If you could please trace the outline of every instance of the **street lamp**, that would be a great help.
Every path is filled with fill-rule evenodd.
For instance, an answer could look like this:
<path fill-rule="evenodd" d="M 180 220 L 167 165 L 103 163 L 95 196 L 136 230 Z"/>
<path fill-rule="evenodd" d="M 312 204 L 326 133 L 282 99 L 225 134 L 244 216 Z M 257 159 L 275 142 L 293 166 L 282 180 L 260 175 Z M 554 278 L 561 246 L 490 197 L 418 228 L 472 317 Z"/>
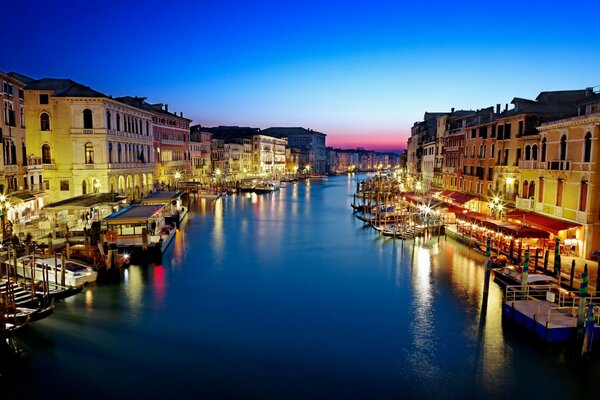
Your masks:
<path fill-rule="evenodd" d="M 174 174 L 175 182 L 175 186 L 176 190 L 178 186 L 178 181 L 181 179 L 182 175 L 180 171 L 176 171 Z"/>
<path fill-rule="evenodd" d="M 0 194 L 0 211 L 1 215 L 2 231 L 2 240 L 4 240 L 6 236 L 6 212 L 11 208 L 11 204 L 10 203 L 4 194 Z"/>
<path fill-rule="evenodd" d="M 415 190 L 418 192 L 420 192 L 422 189 L 423 188 L 422 183 L 421 181 L 417 181 L 415 184 Z"/>

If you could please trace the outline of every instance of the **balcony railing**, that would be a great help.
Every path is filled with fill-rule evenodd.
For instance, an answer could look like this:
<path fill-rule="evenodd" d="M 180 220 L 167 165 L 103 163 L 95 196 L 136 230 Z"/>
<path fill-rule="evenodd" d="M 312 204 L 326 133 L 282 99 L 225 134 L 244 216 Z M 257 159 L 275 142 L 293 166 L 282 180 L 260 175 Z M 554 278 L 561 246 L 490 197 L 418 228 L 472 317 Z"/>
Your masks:
<path fill-rule="evenodd" d="M 516 208 L 524 210 L 533 211 L 535 208 L 535 203 L 533 198 L 523 198 L 517 197 L 516 200 Z"/>
<path fill-rule="evenodd" d="M 17 165 L 5 165 L 3 166 L 4 174 L 7 175 L 14 175 L 18 173 L 19 166 Z"/>
<path fill-rule="evenodd" d="M 87 134 L 85 135 L 92 134 L 105 134 L 107 133 L 106 129 L 101 128 L 95 129 L 72 128 L 71 128 L 71 134 Z"/>
<path fill-rule="evenodd" d="M 155 167 L 155 163 L 112 163 L 108 164 L 101 164 L 107 166 L 102 168 L 115 169 L 132 169 L 149 168 L 153 168 Z"/>
<path fill-rule="evenodd" d="M 51 163 L 49 164 L 43 164 L 43 169 L 46 170 L 57 170 L 56 165 L 55 163 Z"/>
<path fill-rule="evenodd" d="M 547 169 L 549 170 L 553 170 L 566 171 L 570 170 L 570 161 L 564 160 L 555 160 L 551 161 L 547 161 Z"/>
<path fill-rule="evenodd" d="M 521 169 L 542 169 L 544 168 L 543 163 L 539 162 L 536 160 L 520 160 L 518 163 L 518 167 Z"/>

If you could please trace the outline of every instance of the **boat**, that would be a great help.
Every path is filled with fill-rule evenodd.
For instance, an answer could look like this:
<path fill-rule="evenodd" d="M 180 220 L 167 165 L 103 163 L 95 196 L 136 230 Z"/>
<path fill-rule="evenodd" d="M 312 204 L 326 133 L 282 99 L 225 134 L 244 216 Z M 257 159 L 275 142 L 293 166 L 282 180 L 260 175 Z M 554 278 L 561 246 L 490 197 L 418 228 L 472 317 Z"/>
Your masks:
<path fill-rule="evenodd" d="M 4 322 L 4 326 L 5 325 L 3 330 L 0 329 L 0 339 L 7 339 L 15 336 L 16 335 L 28 325 L 28 321 L 23 323 L 21 323 L 12 321 L 10 322 Z"/>
<path fill-rule="evenodd" d="M 80 261 L 72 260 L 66 260 L 64 269 L 65 281 L 65 286 L 76 288 L 80 287 L 87 283 L 94 283 L 97 279 L 97 272 L 89 265 Z M 35 266 L 33 266 L 33 280 L 37 282 L 45 282 L 49 281 L 49 285 L 59 285 L 62 279 L 62 260 L 53 258 L 35 258 Z M 31 264 L 34 260 L 34 256 L 24 256 L 17 259 L 17 274 L 28 279 L 32 279 L 32 269 Z"/>
<path fill-rule="evenodd" d="M 522 285 L 522 269 L 512 265 L 511 266 L 497 267 L 492 269 L 494 274 L 494 281 L 503 287 L 508 286 Z M 536 273 L 528 274 L 528 285 L 549 285 L 551 284 L 558 285 L 557 279 L 549 275 Z"/>

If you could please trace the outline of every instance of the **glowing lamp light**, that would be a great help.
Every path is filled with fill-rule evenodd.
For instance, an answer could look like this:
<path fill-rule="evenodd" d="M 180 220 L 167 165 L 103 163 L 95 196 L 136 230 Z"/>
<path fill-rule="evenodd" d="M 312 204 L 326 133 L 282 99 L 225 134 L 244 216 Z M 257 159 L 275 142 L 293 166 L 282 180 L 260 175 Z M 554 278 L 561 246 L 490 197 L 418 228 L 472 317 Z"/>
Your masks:
<path fill-rule="evenodd" d="M 180 171 L 176 171 L 174 174 L 175 179 L 181 179 L 181 173 Z"/>
<path fill-rule="evenodd" d="M 507 179 L 506 177 L 506 183 L 507 185 L 511 185 L 514 184 L 515 180 L 516 179 L 512 177 L 508 177 Z"/>

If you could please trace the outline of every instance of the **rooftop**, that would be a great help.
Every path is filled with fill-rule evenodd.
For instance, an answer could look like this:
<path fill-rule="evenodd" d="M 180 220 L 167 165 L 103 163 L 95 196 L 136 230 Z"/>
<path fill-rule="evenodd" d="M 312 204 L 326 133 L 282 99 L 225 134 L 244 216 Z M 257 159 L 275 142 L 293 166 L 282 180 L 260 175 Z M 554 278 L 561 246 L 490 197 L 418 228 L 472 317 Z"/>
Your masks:
<path fill-rule="evenodd" d="M 72 208 L 88 208 L 98 204 L 106 203 L 111 204 L 117 204 L 120 200 L 112 193 L 94 193 L 74 197 L 49 204 L 44 207 L 47 209 L 49 208 L 54 209 L 61 208 L 65 209 Z"/>
<path fill-rule="evenodd" d="M 161 204 L 157 205 L 132 205 L 114 213 L 104 219 L 104 221 L 114 224 L 125 223 L 138 223 L 147 221 L 150 218 L 156 215 L 159 211 L 163 209 L 164 205 Z"/>
<path fill-rule="evenodd" d="M 108 98 L 109 96 L 94 90 L 87 86 L 81 84 L 69 79 L 43 78 L 44 79 L 34 80 L 27 84 L 26 90 L 50 90 L 54 92 L 52 96 L 61 97 L 100 97 Z"/>

